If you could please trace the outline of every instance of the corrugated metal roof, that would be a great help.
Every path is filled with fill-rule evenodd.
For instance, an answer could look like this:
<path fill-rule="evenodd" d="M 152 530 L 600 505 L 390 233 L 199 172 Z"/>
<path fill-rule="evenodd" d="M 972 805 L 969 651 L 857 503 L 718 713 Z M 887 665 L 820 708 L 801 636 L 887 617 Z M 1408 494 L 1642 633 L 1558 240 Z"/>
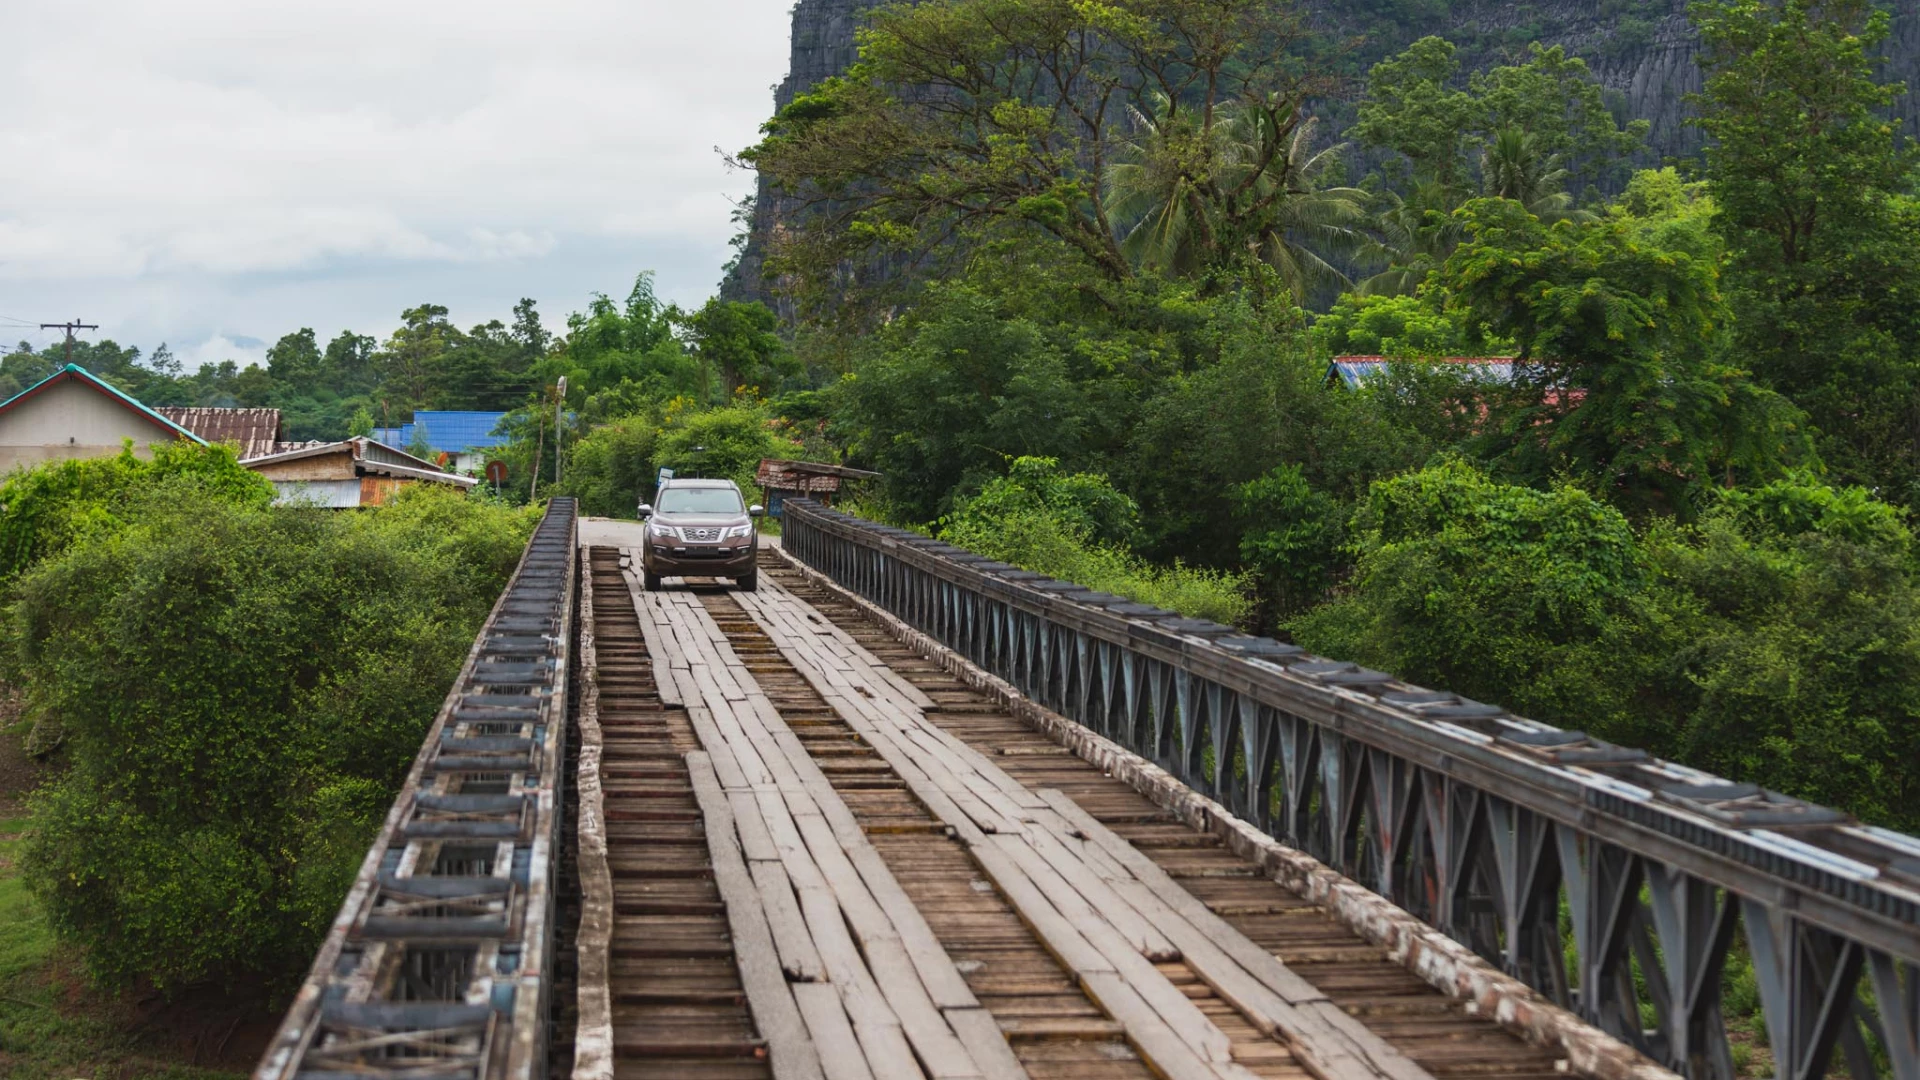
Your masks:
<path fill-rule="evenodd" d="M 371 437 L 388 446 L 404 449 L 413 444 L 416 431 L 424 431 L 427 443 L 434 452 L 457 453 L 491 448 L 505 444 L 510 440 L 505 436 L 492 433 L 506 413 L 497 412 L 417 410 L 412 422 L 395 427 L 375 428 Z"/>
<path fill-rule="evenodd" d="M 78 365 L 69 363 L 44 379 L 0 404 L 0 414 L 37 395 L 47 388 L 61 381 L 77 381 L 107 396 L 173 434 L 202 445 L 207 444 L 205 440 L 186 428 L 162 415 Z"/>
<path fill-rule="evenodd" d="M 209 442 L 230 442 L 238 444 L 241 459 L 265 456 L 275 452 L 280 426 L 280 410 L 271 408 L 170 407 L 161 406 L 154 411 Z"/>
<path fill-rule="evenodd" d="M 1392 362 L 1388 357 L 1374 355 L 1348 355 L 1333 358 L 1326 375 L 1330 379 L 1338 377 L 1349 387 L 1357 387 L 1369 380 L 1390 370 Z M 1514 357 L 1430 357 L 1412 361 L 1419 363 L 1441 363 L 1465 365 L 1473 372 L 1473 377 L 1499 383 L 1511 382 L 1513 375 Z"/>

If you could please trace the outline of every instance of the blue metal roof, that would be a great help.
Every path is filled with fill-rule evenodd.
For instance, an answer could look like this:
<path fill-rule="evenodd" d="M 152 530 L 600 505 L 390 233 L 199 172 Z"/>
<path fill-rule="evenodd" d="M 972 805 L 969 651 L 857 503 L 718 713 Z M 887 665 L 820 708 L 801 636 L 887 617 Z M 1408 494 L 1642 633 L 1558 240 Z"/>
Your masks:
<path fill-rule="evenodd" d="M 433 452 L 459 453 L 474 450 L 482 450 L 504 445 L 509 441 L 506 436 L 492 434 L 505 412 L 416 410 L 413 422 L 390 428 L 375 428 L 370 435 L 376 442 L 405 451 L 413 444 L 416 431 L 423 431 L 428 444 Z"/>

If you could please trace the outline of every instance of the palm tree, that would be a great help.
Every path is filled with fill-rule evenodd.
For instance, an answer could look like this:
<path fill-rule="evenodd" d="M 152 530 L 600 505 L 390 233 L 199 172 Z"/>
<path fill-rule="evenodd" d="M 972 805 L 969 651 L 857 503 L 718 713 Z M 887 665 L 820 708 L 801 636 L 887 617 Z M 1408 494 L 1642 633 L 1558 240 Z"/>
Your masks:
<path fill-rule="evenodd" d="M 1344 146 L 1313 150 L 1317 121 L 1299 116 L 1292 103 L 1279 98 L 1223 105 L 1206 114 L 1159 95 L 1150 100 L 1148 110 L 1129 109 L 1136 136 L 1119 146 L 1103 180 L 1112 214 L 1121 225 L 1121 250 L 1138 265 L 1187 275 L 1245 254 L 1273 267 L 1298 300 L 1320 283 L 1346 280 L 1325 256 L 1354 251 L 1362 241 L 1367 195 L 1355 187 L 1325 186 Z"/>
<path fill-rule="evenodd" d="M 1457 204 L 1456 193 L 1441 181 L 1418 182 L 1406 195 L 1389 191 L 1377 197 L 1383 205 L 1375 220 L 1376 237 L 1359 251 L 1361 262 L 1386 265 L 1384 269 L 1358 282 L 1354 290 L 1362 295 L 1411 295 L 1428 274 L 1446 260 L 1461 239 L 1461 225 L 1450 213 Z"/>
<path fill-rule="evenodd" d="M 1573 198 L 1563 190 L 1569 173 L 1562 165 L 1560 155 L 1543 153 L 1535 135 L 1514 126 L 1499 129 L 1482 154 L 1482 177 L 1485 193 L 1490 196 L 1515 200 L 1544 222 L 1581 216 L 1583 212 L 1573 210 Z"/>

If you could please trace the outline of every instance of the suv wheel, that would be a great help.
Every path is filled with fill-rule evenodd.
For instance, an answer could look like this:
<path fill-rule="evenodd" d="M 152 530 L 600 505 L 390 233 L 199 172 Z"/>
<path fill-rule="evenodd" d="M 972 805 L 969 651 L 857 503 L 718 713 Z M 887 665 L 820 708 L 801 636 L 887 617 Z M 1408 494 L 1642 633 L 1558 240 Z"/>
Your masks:
<path fill-rule="evenodd" d="M 756 591 L 757 583 L 757 571 L 741 576 L 736 579 L 736 588 L 741 591 Z"/>
<path fill-rule="evenodd" d="M 645 591 L 656 592 L 663 590 L 663 580 L 662 576 L 651 571 L 644 571 L 643 576 Z"/>

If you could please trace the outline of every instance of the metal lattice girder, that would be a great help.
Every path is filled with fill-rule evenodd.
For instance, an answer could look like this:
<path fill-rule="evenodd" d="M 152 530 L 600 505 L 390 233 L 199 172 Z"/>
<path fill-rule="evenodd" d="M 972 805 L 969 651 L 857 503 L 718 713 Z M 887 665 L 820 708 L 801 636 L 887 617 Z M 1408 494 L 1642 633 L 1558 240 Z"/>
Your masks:
<path fill-rule="evenodd" d="M 310 972 L 257 1070 L 255 1080 L 533 1080 L 546 1074 L 549 981 L 553 972 L 554 880 L 564 776 L 562 761 L 576 554 L 574 501 L 555 498 L 469 654 Z"/>
<path fill-rule="evenodd" d="M 1817 1080 L 1839 1056 L 1854 1079 L 1920 1080 L 1920 839 L 1856 823 L 1844 814 L 1709 774 L 1353 665 L 1001 564 L 910 532 L 862 521 L 799 499 L 785 503 L 785 549 L 1032 698 L 1153 761 L 1279 839 L 1369 886 L 1569 1009 L 1695 1080 L 1732 1080 L 1733 1064 L 1720 1003 L 1731 960 L 1752 964 L 1781 1080 Z"/>

